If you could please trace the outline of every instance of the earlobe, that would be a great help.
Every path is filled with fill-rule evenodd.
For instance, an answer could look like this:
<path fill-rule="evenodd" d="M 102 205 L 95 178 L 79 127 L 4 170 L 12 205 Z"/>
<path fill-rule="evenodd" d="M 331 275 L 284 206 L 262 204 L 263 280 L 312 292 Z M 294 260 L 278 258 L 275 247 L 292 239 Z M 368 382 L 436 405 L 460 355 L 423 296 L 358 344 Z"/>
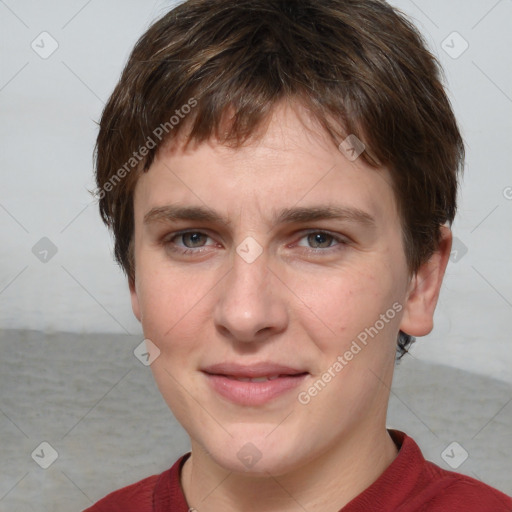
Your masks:
<path fill-rule="evenodd" d="M 452 234 L 450 228 L 446 226 L 441 226 L 441 237 L 438 249 L 434 252 L 430 259 L 422 265 L 411 279 L 409 290 L 400 327 L 402 331 L 413 336 L 424 336 L 430 333 L 433 328 L 433 318 L 447 264 L 450 256 L 452 241 Z"/>
<path fill-rule="evenodd" d="M 139 320 L 137 321 L 141 322 L 141 315 L 139 302 L 138 297 L 134 280 L 129 280 L 129 287 L 131 299 L 132 310 L 134 314 L 134 316 Z"/>

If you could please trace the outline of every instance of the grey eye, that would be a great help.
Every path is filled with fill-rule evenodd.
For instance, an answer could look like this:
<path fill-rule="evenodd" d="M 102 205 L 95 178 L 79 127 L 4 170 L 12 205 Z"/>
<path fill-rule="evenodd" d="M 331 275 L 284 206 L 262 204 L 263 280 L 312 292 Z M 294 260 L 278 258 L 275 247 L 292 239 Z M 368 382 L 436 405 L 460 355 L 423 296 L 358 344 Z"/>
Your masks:
<path fill-rule="evenodd" d="M 307 236 L 308 242 L 312 248 L 325 248 L 330 247 L 334 239 L 334 237 L 326 233 L 317 232 L 319 233 L 312 233 Z"/>
<path fill-rule="evenodd" d="M 181 235 L 181 240 L 184 246 L 188 248 L 193 248 L 200 247 L 204 246 L 208 237 L 204 234 L 199 232 L 192 232 L 186 233 Z"/>

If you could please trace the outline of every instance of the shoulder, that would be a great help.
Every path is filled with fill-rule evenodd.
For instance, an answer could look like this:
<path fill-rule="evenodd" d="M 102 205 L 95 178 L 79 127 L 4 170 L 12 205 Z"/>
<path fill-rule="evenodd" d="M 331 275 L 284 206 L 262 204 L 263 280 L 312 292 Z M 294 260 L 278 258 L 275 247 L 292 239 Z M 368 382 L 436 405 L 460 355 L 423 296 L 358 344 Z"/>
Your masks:
<path fill-rule="evenodd" d="M 390 434 L 399 450 L 398 455 L 394 461 L 381 477 L 369 490 L 374 492 L 366 493 L 367 502 L 375 501 L 385 503 L 383 510 L 397 512 L 512 512 L 512 499 L 499 491 L 473 478 L 454 472 L 445 470 L 433 463 L 425 460 L 418 445 L 404 433 L 392 430 Z"/>
<path fill-rule="evenodd" d="M 111 493 L 83 512 L 150 512 L 168 510 L 174 510 L 178 512 L 188 512 L 188 506 L 180 486 L 180 474 L 182 466 L 189 456 L 190 452 L 178 459 L 171 468 L 158 475 L 154 475 Z"/>
<path fill-rule="evenodd" d="M 153 497 L 155 486 L 158 480 L 163 475 L 154 475 L 146 478 L 138 482 L 110 493 L 91 507 L 83 512 L 151 512 L 153 509 Z"/>
<path fill-rule="evenodd" d="M 485 512 L 512 512 L 512 498 L 480 481 L 465 475 L 445 470 L 430 462 L 425 461 L 424 472 L 429 483 L 425 490 L 428 495 L 429 511 L 459 510 Z"/>

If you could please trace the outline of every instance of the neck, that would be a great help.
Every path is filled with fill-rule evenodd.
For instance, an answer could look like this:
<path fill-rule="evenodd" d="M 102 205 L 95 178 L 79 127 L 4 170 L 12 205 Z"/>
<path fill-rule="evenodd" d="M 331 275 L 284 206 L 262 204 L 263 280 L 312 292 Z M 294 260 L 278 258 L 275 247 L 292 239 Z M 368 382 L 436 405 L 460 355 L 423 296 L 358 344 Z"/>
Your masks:
<path fill-rule="evenodd" d="M 192 454 L 182 468 L 181 482 L 184 493 L 190 507 L 199 511 L 206 509 L 210 512 L 233 512 L 241 510 L 248 512 L 290 512 L 302 509 L 311 512 L 337 512 L 374 482 L 392 462 L 397 454 L 397 448 L 384 427 L 373 433 L 360 425 L 357 430 L 312 460 L 286 474 L 275 477 L 269 474 L 258 477 L 249 477 L 243 474 L 226 471 L 215 463 L 212 458 L 199 447 L 192 444 Z"/>

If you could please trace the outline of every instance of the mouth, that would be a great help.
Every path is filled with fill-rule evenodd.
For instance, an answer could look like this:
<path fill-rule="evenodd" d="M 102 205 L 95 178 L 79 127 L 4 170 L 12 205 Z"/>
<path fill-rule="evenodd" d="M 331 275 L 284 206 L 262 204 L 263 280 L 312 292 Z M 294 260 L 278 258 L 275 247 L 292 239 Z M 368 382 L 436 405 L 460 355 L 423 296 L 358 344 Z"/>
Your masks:
<path fill-rule="evenodd" d="M 230 375 L 220 375 L 229 379 L 238 381 L 239 382 L 252 382 L 254 383 L 259 382 L 263 382 L 272 381 L 280 378 L 291 377 L 299 377 L 306 374 L 304 373 L 300 373 L 298 374 L 283 374 L 264 376 L 252 378 L 248 377 L 237 377 Z"/>
<path fill-rule="evenodd" d="M 218 365 L 211 366 L 202 370 L 211 389 L 219 396 L 235 404 L 247 406 L 259 406 L 283 396 L 301 384 L 309 373 L 301 369 L 270 363 L 261 363 L 249 366 L 245 365 L 223 363 Z"/>

